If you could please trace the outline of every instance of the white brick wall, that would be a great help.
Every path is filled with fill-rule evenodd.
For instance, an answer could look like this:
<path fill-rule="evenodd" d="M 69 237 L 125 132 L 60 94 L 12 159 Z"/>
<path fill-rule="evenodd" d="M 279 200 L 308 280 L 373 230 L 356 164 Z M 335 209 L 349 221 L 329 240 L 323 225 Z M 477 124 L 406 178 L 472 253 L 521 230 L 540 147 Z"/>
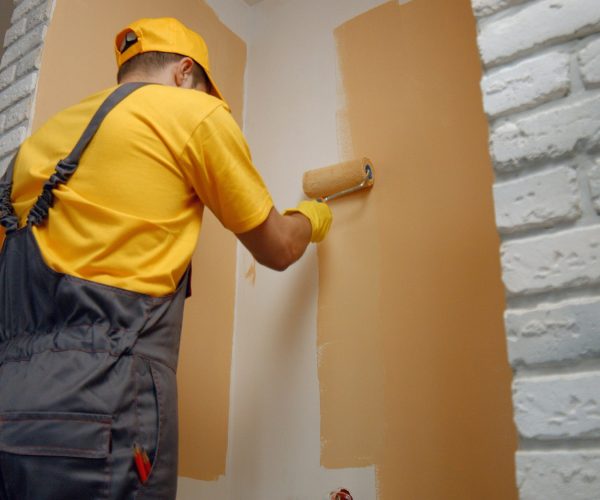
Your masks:
<path fill-rule="evenodd" d="M 484 104 L 485 110 L 489 117 L 493 118 L 513 112 L 533 108 L 541 104 L 565 96 L 570 90 L 570 59 L 569 54 L 557 52 L 551 52 L 538 57 L 534 57 L 510 66 L 489 73 L 483 78 L 482 87 L 484 94 Z"/>
<path fill-rule="evenodd" d="M 12 65 L 0 72 L 0 90 L 4 89 L 8 86 L 15 80 L 16 74 L 17 65 Z"/>
<path fill-rule="evenodd" d="M 555 303 L 543 303 L 532 309 L 509 309 L 505 315 L 509 357 L 512 367 L 542 364 L 570 362 L 588 358 L 600 357 L 600 298 L 593 297 L 562 301 Z"/>
<path fill-rule="evenodd" d="M 598 499 L 600 490 L 600 452 L 588 450 L 570 451 L 518 452 L 516 458 L 518 474 L 517 480 L 522 500 L 591 500 Z"/>
<path fill-rule="evenodd" d="M 10 106 L 24 98 L 30 96 L 34 91 L 37 85 L 38 73 L 36 72 L 31 72 L 21 79 L 13 82 L 12 82 L 10 86 L 0 93 L 0 111 L 3 111 Z"/>
<path fill-rule="evenodd" d="M 15 0 L 11 24 L 4 38 L 5 51 L 0 62 L 0 175 L 4 172 L 10 158 L 28 133 L 30 128 L 38 80 L 43 43 L 54 4 L 54 0 Z"/>
<path fill-rule="evenodd" d="M 27 135 L 27 128 L 24 126 L 20 126 L 0 135 L 0 157 L 2 158 L 10 154 L 16 150 Z"/>
<path fill-rule="evenodd" d="M 600 437 L 600 372 L 588 372 L 584 373 L 564 374 L 550 376 L 527 377 L 515 380 L 513 387 L 514 395 L 515 419 L 519 432 L 523 437 L 544 440 L 548 439 Z"/>
<path fill-rule="evenodd" d="M 591 195 L 592 195 L 592 202 L 595 209 L 597 213 L 600 213 L 600 159 L 596 159 L 595 165 L 593 165 L 589 172 L 588 176 Z"/>
<path fill-rule="evenodd" d="M 30 31 L 26 32 L 23 36 L 19 38 L 13 43 L 7 46 L 3 55 L 1 67 L 6 67 L 7 65 L 16 61 L 29 51 L 37 47 L 41 44 L 45 37 L 47 26 L 43 25 L 38 25 Z"/>
<path fill-rule="evenodd" d="M 471 0 L 478 24 L 478 40 L 484 72 L 481 84 L 484 107 L 490 123 L 490 150 L 496 174 L 494 189 L 497 226 L 502 237 L 501 258 L 507 301 L 505 320 L 509 360 L 514 370 L 513 395 L 516 427 L 522 439 L 516 456 L 517 480 L 521 500 L 600 500 L 600 359 L 600 0 Z"/>
<path fill-rule="evenodd" d="M 527 2 L 522 8 L 508 16 L 482 23 L 479 39 L 479 43 L 482 60 L 487 67 L 511 60 L 518 56 L 535 51 L 542 48 L 597 32 L 600 28 L 600 2 L 596 0 L 541 0 Z"/>
<path fill-rule="evenodd" d="M 489 15 L 512 5 L 516 5 L 524 2 L 528 0 L 472 0 L 472 4 L 475 15 L 480 17 Z"/>
<path fill-rule="evenodd" d="M 494 194 L 497 226 L 502 233 L 512 233 L 538 227 L 548 227 L 560 222 L 573 221 L 581 216 L 581 211 L 579 199 L 579 187 L 576 173 L 572 168 L 562 167 L 495 185 Z"/>
<path fill-rule="evenodd" d="M 578 56 L 578 60 L 582 78 L 588 88 L 592 88 L 600 83 L 600 38 L 597 38 L 589 43 L 586 47 L 579 52 Z"/>
<path fill-rule="evenodd" d="M 19 38 L 26 34 L 27 20 L 25 17 L 16 22 L 12 24 L 10 28 L 7 30 L 4 41 L 5 45 L 8 46 L 12 45 Z"/>
<path fill-rule="evenodd" d="M 595 147 L 600 139 L 600 92 L 590 92 L 575 96 L 568 100 L 560 100 L 549 108 L 523 116 L 509 117 L 491 130 L 491 151 L 496 167 L 501 170 L 521 168 L 528 163 L 562 158 L 574 152 L 576 147 L 587 148 Z"/>
<path fill-rule="evenodd" d="M 503 277 L 507 292 L 511 295 L 533 294 L 561 289 L 600 284 L 600 225 L 593 225 L 530 238 L 524 238 L 503 243 L 501 255 L 503 270 Z"/>
<path fill-rule="evenodd" d="M 17 21 L 27 14 L 32 10 L 41 5 L 51 3 L 46 0 L 14 0 L 15 7 L 14 9 L 12 18 L 13 22 Z M 49 7 L 50 9 L 53 7 Z"/>

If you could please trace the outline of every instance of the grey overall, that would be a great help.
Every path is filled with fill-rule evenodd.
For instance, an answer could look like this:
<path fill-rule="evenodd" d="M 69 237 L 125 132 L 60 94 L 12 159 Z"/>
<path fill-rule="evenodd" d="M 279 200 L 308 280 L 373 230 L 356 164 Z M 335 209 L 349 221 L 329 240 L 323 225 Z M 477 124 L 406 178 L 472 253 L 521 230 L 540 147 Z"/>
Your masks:
<path fill-rule="evenodd" d="M 142 84 L 124 84 L 111 94 L 96 113 L 71 154 L 60 162 L 29 215 L 26 227 L 20 228 L 10 200 L 12 184 L 12 164 L 0 185 L 0 220 L 7 234 L 0 256 L 0 500 L 175 499 L 177 477 L 177 420 L 176 369 L 183 309 L 189 278 L 187 271 L 173 295 L 157 298 L 96 283 L 54 271 L 45 264 L 31 229 L 32 225 L 43 224 L 53 200 L 52 189 L 68 180 L 77 167 L 81 155 L 107 113 L 119 102 Z M 134 463 L 133 452 L 134 443 L 147 449 L 152 467 L 147 483 L 142 484 Z"/>

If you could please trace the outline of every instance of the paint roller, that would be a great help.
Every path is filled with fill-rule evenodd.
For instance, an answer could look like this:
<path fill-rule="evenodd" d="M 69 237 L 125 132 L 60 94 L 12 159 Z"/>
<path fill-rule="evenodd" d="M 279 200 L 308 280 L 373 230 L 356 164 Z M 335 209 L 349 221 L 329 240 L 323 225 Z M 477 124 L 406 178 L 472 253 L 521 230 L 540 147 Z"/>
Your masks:
<path fill-rule="evenodd" d="M 312 170 L 305 172 L 303 178 L 303 190 L 306 196 L 325 202 L 365 189 L 372 187 L 374 183 L 374 170 L 372 162 L 367 158 L 362 158 L 364 159 L 348 161 Z"/>

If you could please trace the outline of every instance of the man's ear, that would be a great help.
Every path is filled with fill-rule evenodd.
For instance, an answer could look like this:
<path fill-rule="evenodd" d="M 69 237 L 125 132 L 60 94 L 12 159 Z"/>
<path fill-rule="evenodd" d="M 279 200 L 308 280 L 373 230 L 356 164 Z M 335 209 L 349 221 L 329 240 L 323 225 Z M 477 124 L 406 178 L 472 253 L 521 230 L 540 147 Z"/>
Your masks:
<path fill-rule="evenodd" d="M 174 69 L 175 72 L 174 77 L 177 87 L 183 87 L 181 86 L 191 85 L 192 74 L 192 70 L 194 65 L 194 61 L 188 57 L 183 57 L 176 65 Z"/>

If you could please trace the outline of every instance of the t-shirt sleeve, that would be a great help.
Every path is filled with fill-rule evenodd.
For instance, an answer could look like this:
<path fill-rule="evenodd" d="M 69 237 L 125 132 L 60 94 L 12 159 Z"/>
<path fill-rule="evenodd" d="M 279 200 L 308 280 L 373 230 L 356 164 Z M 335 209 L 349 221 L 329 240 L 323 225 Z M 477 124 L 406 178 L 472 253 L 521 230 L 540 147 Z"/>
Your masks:
<path fill-rule="evenodd" d="M 223 106 L 219 106 L 202 121 L 193 133 L 184 150 L 182 157 L 190 169 L 189 176 L 194 189 L 201 200 L 215 215 L 225 227 L 235 233 L 242 233 L 253 229 L 265 221 L 273 205 L 272 199 L 260 175 L 252 163 L 249 149 L 242 133 L 232 116 Z"/>

